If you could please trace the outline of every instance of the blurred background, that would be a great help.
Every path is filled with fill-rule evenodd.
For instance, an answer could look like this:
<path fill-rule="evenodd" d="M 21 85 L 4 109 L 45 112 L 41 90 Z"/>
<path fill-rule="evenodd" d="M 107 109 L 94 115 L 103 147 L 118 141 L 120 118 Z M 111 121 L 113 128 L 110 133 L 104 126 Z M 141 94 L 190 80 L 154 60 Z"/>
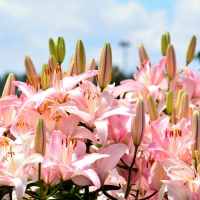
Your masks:
<path fill-rule="evenodd" d="M 39 1 L 31 0 L 27 1 L 21 0 L 0 0 L 0 7 L 0 86 L 3 87 L 8 73 L 14 73 L 19 80 L 25 78 L 25 74 L 24 59 L 25 55 L 29 55 L 33 61 L 39 75 L 43 64 L 48 61 L 49 53 L 48 41 L 50 37 L 56 40 L 60 36 L 64 37 L 66 46 L 66 58 L 62 65 L 63 71 L 67 70 L 69 60 L 75 51 L 75 46 L 78 39 L 82 40 L 85 46 L 87 64 L 92 57 L 98 63 L 103 45 L 106 41 L 111 44 L 113 55 L 113 64 L 117 70 L 116 75 L 120 73 L 122 77 L 132 77 L 137 65 L 139 67 L 138 47 L 141 42 L 146 49 L 153 66 L 157 64 L 162 57 L 161 50 L 161 35 L 169 30 L 171 37 L 171 42 L 175 48 L 178 66 L 185 66 L 185 55 L 188 44 L 192 35 L 196 35 L 197 39 L 197 46 L 196 50 L 197 58 L 188 66 L 199 73 L 200 64 L 200 57 L 198 53 L 200 50 L 200 0 L 108 0 L 55 0 L 45 0 Z"/>

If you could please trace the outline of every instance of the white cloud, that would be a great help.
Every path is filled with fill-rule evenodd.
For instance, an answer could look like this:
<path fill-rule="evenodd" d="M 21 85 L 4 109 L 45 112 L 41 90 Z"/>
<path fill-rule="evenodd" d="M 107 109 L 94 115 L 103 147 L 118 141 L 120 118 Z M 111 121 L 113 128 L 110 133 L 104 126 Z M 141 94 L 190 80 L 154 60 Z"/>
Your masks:
<path fill-rule="evenodd" d="M 20 73 L 25 72 L 24 67 L 24 56 L 28 54 L 33 60 L 39 72 L 43 63 L 47 61 L 49 53 L 48 50 L 48 40 L 51 36 L 55 41 L 58 36 L 63 36 L 66 42 L 67 52 L 67 57 L 63 65 L 66 70 L 70 56 L 74 53 L 76 41 L 81 38 L 85 45 L 87 60 L 88 62 L 93 56 L 98 63 L 103 44 L 110 41 L 113 52 L 113 64 L 122 65 L 122 50 L 119 45 L 120 40 L 130 41 L 131 46 L 128 50 L 128 70 L 132 71 L 139 62 L 137 49 L 140 43 L 144 44 L 152 61 L 153 65 L 157 64 L 161 57 L 160 46 L 161 35 L 166 31 L 170 31 L 173 45 L 174 44 L 177 54 L 178 65 L 184 65 L 185 59 L 185 52 L 189 41 L 192 34 L 197 34 L 197 39 L 200 39 L 199 19 L 200 19 L 200 2 L 197 0 L 177 0 L 174 13 L 170 13 L 166 10 L 155 10 L 150 12 L 140 2 L 135 0 L 122 4 L 117 2 L 117 0 L 95 0 L 57 1 L 49 0 L 37 1 L 31 0 L 27 1 L 17 0 L 8 1 L 2 0 L 0 3 L 0 51 L 1 75 L 5 72 L 16 72 Z M 174 16 L 170 23 L 168 21 L 169 14 L 173 14 Z M 198 67 L 197 63 L 195 63 L 193 68 Z"/>

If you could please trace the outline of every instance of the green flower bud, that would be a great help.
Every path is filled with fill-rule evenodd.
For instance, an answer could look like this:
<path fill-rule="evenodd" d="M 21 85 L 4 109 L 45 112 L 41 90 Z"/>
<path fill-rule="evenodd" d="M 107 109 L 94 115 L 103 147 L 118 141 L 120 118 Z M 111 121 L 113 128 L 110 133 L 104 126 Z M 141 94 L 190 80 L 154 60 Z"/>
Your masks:
<path fill-rule="evenodd" d="M 58 58 L 57 47 L 53 39 L 51 37 L 49 40 L 49 47 L 50 55 L 53 55 L 55 58 L 57 62 L 58 64 L 59 62 L 58 63 L 59 59 Z"/>
<path fill-rule="evenodd" d="M 30 79 L 34 77 L 37 77 L 37 73 L 34 65 L 30 57 L 29 56 L 25 56 L 25 65 L 27 78 Z"/>
<path fill-rule="evenodd" d="M 194 111 L 192 118 L 192 135 L 195 141 L 194 146 L 194 150 L 198 150 L 199 153 L 200 151 L 200 111 L 196 110 L 197 111 Z"/>
<path fill-rule="evenodd" d="M 150 117 L 150 120 L 153 121 L 157 120 L 158 118 L 158 114 L 155 102 L 154 101 L 151 94 L 148 94 L 147 97 L 147 104 Z"/>
<path fill-rule="evenodd" d="M 38 118 L 36 125 L 36 129 L 35 138 L 34 142 L 35 152 L 40 154 L 44 156 L 46 152 L 46 132 L 45 123 L 43 118 Z"/>
<path fill-rule="evenodd" d="M 55 68 L 56 68 L 57 64 L 56 58 L 52 55 L 51 54 L 48 60 L 48 65 L 51 72 L 52 73 L 53 73 Z"/>
<path fill-rule="evenodd" d="M 103 90 L 109 83 L 111 79 L 112 67 L 112 51 L 111 47 L 109 43 L 105 43 L 103 49 L 101 53 L 98 69 L 98 81 L 99 87 L 101 88 L 102 92 Z"/>
<path fill-rule="evenodd" d="M 149 58 L 144 46 L 142 45 L 144 44 L 140 44 L 139 49 L 139 55 L 140 65 L 143 66 L 143 62 L 149 60 Z"/>
<path fill-rule="evenodd" d="M 134 146 L 140 146 L 141 143 L 144 135 L 145 127 L 145 113 L 144 102 L 139 98 L 136 103 L 135 112 L 136 116 L 134 116 L 132 117 L 131 128 L 131 133 L 133 141 Z"/>
<path fill-rule="evenodd" d="M 184 93 L 184 91 L 183 90 L 179 90 L 177 97 L 176 106 L 176 113 L 178 113 L 181 101 L 182 96 Z"/>
<path fill-rule="evenodd" d="M 167 44 L 170 44 L 170 33 L 168 32 L 165 33 Z"/>
<path fill-rule="evenodd" d="M 64 37 L 59 37 L 57 41 L 57 46 L 56 44 L 57 47 L 57 49 L 58 61 L 59 64 L 60 66 L 63 61 L 65 57 L 66 51 L 65 46 L 65 42 L 63 38 Z"/>
<path fill-rule="evenodd" d="M 170 43 L 170 37 L 169 32 L 166 32 L 166 33 L 162 35 L 161 40 L 161 47 L 162 55 L 165 56 L 166 56 L 167 48 Z"/>
<path fill-rule="evenodd" d="M 15 93 L 15 85 L 12 84 L 12 82 L 16 80 L 14 74 L 12 73 L 10 73 L 9 76 L 8 76 L 3 90 L 2 97 L 10 95 L 14 95 Z"/>
<path fill-rule="evenodd" d="M 161 38 L 161 51 L 163 56 L 166 56 L 167 44 L 168 46 L 165 34 L 163 34 Z"/>
<path fill-rule="evenodd" d="M 74 59 L 74 64 L 76 75 L 78 75 L 84 72 L 85 70 L 86 62 L 86 58 L 84 46 L 83 42 L 80 40 L 78 40 L 76 46 L 75 54 Z"/>
<path fill-rule="evenodd" d="M 170 90 L 169 90 L 167 95 L 166 102 L 166 110 L 168 115 L 171 115 L 173 113 L 174 109 L 174 99 L 173 92 Z"/>
<path fill-rule="evenodd" d="M 178 118 L 179 122 L 182 118 L 188 118 L 189 108 L 189 98 L 187 93 L 185 91 L 181 98 L 180 104 L 178 112 Z"/>
<path fill-rule="evenodd" d="M 48 73 L 49 68 L 48 64 L 44 63 L 42 67 L 41 78 L 41 85 L 43 90 L 45 90 L 49 88 L 50 86 L 50 81 Z"/>
<path fill-rule="evenodd" d="M 86 71 L 93 70 L 95 70 L 96 64 L 95 65 L 95 60 L 92 58 L 86 68 Z M 85 79 L 91 82 L 93 82 L 94 78 L 95 77 L 91 77 L 87 79 Z"/>
<path fill-rule="evenodd" d="M 172 44 L 169 44 L 167 48 L 167 52 L 166 55 L 167 57 L 166 68 L 169 79 L 170 80 L 175 76 L 176 72 L 176 56 L 174 48 Z"/>
<path fill-rule="evenodd" d="M 196 36 L 193 35 L 188 46 L 188 48 L 186 54 L 186 65 L 188 65 L 193 59 L 195 55 L 196 43 Z"/>
<path fill-rule="evenodd" d="M 71 56 L 69 63 L 67 72 L 67 76 L 71 76 L 75 75 L 75 71 L 74 62 L 74 56 Z"/>

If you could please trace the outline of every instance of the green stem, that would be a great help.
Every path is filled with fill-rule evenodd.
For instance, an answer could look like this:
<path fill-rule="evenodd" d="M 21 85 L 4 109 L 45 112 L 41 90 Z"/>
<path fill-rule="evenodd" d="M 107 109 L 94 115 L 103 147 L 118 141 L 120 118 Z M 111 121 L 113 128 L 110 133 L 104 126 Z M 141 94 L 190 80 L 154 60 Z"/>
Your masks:
<path fill-rule="evenodd" d="M 12 200 L 12 187 L 9 187 L 9 196 L 10 200 Z"/>
<path fill-rule="evenodd" d="M 146 200 L 154 196 L 157 192 L 156 191 L 154 192 L 150 195 L 144 198 L 140 199 L 137 200 Z"/>
<path fill-rule="evenodd" d="M 26 195 L 27 194 L 32 197 L 36 199 L 40 199 L 40 197 L 36 195 L 35 196 L 32 192 L 26 191 Z"/>
<path fill-rule="evenodd" d="M 45 198 L 49 190 L 50 186 L 49 184 L 47 186 L 46 184 L 46 188 L 43 196 Z"/>
<path fill-rule="evenodd" d="M 136 192 L 136 195 L 135 200 L 138 200 L 139 192 L 139 188 Z"/>
<path fill-rule="evenodd" d="M 124 161 L 121 157 L 120 161 L 125 165 L 123 166 L 129 167 Z"/>
<path fill-rule="evenodd" d="M 89 199 L 89 186 L 85 186 L 85 192 L 84 199 L 87 200 Z M 90 149 L 91 142 L 88 138 L 87 140 L 86 147 L 86 153 L 89 153 Z"/>
<path fill-rule="evenodd" d="M 170 79 L 168 82 L 168 92 L 170 88 Z"/>
<path fill-rule="evenodd" d="M 89 199 L 89 186 L 85 186 L 85 190 L 84 199 L 87 200 Z"/>
<path fill-rule="evenodd" d="M 61 186 L 63 182 L 61 181 L 56 189 L 50 194 L 45 198 L 47 199 L 53 195 L 58 191 Z"/>
<path fill-rule="evenodd" d="M 127 199 L 128 196 L 131 188 L 130 189 L 131 176 L 132 170 L 131 170 L 135 162 L 138 148 L 138 146 L 135 146 L 135 148 L 134 157 L 129 169 L 128 178 L 127 186 L 126 191 L 125 198 Z"/>
<path fill-rule="evenodd" d="M 41 176 L 41 163 L 38 163 L 38 181 L 40 189 L 40 195 L 42 195 L 42 189 Z"/>
<path fill-rule="evenodd" d="M 107 192 L 102 185 L 101 189 L 104 195 L 108 197 L 109 199 L 114 200 L 118 200 L 109 194 Z"/>

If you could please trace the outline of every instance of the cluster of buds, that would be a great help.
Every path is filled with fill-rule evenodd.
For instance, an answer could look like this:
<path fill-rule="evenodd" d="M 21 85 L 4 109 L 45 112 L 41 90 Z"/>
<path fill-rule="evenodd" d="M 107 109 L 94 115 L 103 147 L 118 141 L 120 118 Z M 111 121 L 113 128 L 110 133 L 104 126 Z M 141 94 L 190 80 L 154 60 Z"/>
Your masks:
<path fill-rule="evenodd" d="M 171 42 L 169 31 L 161 36 L 161 50 L 163 57 L 155 67 L 153 67 L 143 44 L 139 45 L 139 58 L 140 64 L 135 75 L 135 80 L 123 80 L 119 86 L 110 85 L 112 69 L 112 50 L 109 43 L 105 43 L 102 49 L 97 71 L 95 61 L 92 57 L 87 65 L 84 45 L 81 39 L 77 41 L 74 54 L 69 61 L 68 69 L 64 70 L 63 63 L 66 52 L 64 39 L 60 36 L 55 43 L 51 37 L 49 43 L 50 56 L 47 63 L 43 64 L 40 78 L 37 74 L 34 64 L 29 56 L 25 56 L 25 63 L 27 78 L 27 85 L 16 80 L 14 74 L 9 74 L 0 101 L 0 148 L 1 152 L 0 159 L 0 197 L 20 199 L 24 198 L 45 199 L 148 199 L 194 199 L 198 199 L 200 187 L 199 179 L 200 173 L 200 110 L 198 105 L 200 101 L 200 80 L 197 74 L 186 67 L 193 60 L 196 46 L 196 36 L 192 37 L 186 53 L 186 66 L 181 68 L 177 67 L 175 50 Z M 20 96 L 15 95 L 15 86 L 21 90 Z M 178 195 L 174 191 L 175 186 L 182 191 Z M 98 80 L 93 83 L 94 77 Z M 1 191 L 5 192 L 2 196 Z"/>

